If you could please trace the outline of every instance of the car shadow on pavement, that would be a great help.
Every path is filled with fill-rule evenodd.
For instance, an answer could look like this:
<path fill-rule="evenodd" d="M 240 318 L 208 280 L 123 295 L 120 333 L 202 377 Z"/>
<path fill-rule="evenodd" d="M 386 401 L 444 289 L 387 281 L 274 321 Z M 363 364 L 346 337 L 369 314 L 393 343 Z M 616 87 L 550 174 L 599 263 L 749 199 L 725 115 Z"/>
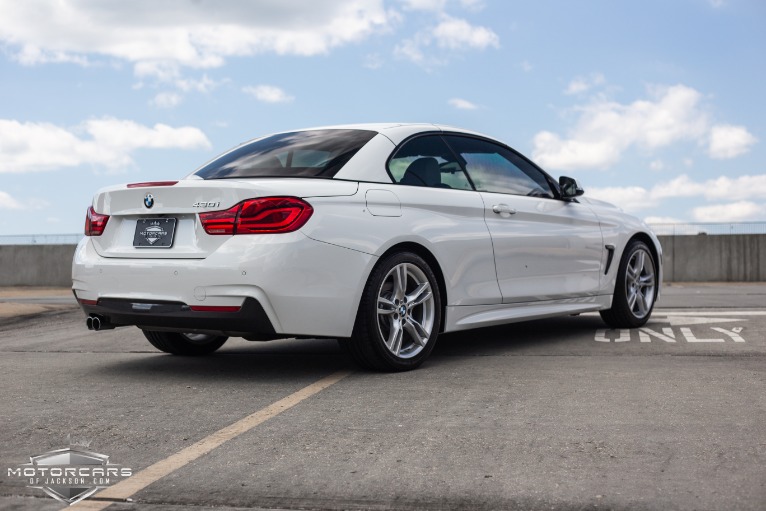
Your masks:
<path fill-rule="evenodd" d="M 303 376 L 322 376 L 338 370 L 353 370 L 354 366 L 340 350 L 335 340 L 281 340 L 268 343 L 251 343 L 233 338 L 218 352 L 203 357 L 183 357 L 156 352 L 134 353 L 132 357 L 101 364 L 95 371 L 107 373 L 113 378 L 123 376 L 129 378 L 150 378 L 156 381 L 190 378 L 196 381 L 215 380 L 233 380 L 270 381 L 289 380 Z"/>
<path fill-rule="evenodd" d="M 565 355 L 569 352 L 582 351 L 584 341 L 592 341 L 595 330 L 607 327 L 599 316 L 586 315 L 549 318 L 444 334 L 440 338 L 432 356 L 491 356 L 514 355 L 535 355 L 548 354 Z"/>
<path fill-rule="evenodd" d="M 239 339 L 231 339 L 220 351 L 204 357 L 183 357 L 154 352 L 133 353 L 138 356 L 101 365 L 95 369 L 114 377 L 122 375 L 131 378 L 173 379 L 190 377 L 199 380 L 241 380 L 264 381 L 287 380 L 311 374 L 321 375 L 338 370 L 359 370 L 339 347 L 335 339 L 288 339 L 266 342 L 249 342 Z M 594 330 L 606 327 L 598 316 L 578 316 L 553 318 L 478 329 L 441 335 L 431 357 L 432 361 L 444 357 L 515 356 L 531 355 L 564 355 L 581 353 L 584 341 L 592 341 Z"/>

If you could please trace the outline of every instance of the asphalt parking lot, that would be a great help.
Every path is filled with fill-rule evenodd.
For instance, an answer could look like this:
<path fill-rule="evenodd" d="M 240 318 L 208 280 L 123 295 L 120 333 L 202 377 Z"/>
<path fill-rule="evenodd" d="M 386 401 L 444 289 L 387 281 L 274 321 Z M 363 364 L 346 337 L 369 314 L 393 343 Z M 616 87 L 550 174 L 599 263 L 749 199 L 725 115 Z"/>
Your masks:
<path fill-rule="evenodd" d="M 29 457 L 78 442 L 131 470 L 134 476 L 80 503 L 74 508 L 145 509 L 514 509 L 763 510 L 766 503 L 766 284 L 701 285 L 668 285 L 648 327 L 634 331 L 607 330 L 597 314 L 537 321 L 444 336 L 430 359 L 420 370 L 399 374 L 378 374 L 355 370 L 331 339 L 256 343 L 233 339 L 212 357 L 181 358 L 156 352 L 135 327 L 90 333 L 66 290 L 0 290 L 0 421 L 0 509 L 60 509 L 64 506 L 7 471 L 29 461 Z"/>

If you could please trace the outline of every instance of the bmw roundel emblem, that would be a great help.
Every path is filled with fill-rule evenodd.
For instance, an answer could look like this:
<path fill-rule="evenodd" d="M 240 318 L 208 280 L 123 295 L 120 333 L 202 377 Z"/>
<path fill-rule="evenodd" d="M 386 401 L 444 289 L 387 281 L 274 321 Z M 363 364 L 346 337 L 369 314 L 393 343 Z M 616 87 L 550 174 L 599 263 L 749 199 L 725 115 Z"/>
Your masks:
<path fill-rule="evenodd" d="M 152 194 L 148 193 L 147 193 L 144 199 L 144 205 L 148 208 L 152 208 L 154 204 L 154 198 Z"/>

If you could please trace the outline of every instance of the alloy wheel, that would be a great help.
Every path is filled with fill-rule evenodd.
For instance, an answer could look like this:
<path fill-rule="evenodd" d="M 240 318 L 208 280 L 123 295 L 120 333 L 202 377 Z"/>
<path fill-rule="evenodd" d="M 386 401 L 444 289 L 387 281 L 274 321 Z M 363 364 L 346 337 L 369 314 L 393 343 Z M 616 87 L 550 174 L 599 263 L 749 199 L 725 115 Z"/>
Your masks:
<path fill-rule="evenodd" d="M 395 356 L 401 358 L 412 358 L 422 351 L 430 339 L 435 323 L 435 300 L 431 285 L 425 273 L 416 265 L 409 263 L 401 263 L 394 266 L 386 275 L 377 293 L 377 316 L 378 330 L 387 349 Z"/>
<path fill-rule="evenodd" d="M 655 268 L 652 256 L 642 247 L 635 251 L 631 256 L 628 262 L 625 274 L 626 283 L 627 303 L 632 314 L 637 318 L 641 319 L 647 316 L 651 311 L 655 296 L 656 276 Z"/>

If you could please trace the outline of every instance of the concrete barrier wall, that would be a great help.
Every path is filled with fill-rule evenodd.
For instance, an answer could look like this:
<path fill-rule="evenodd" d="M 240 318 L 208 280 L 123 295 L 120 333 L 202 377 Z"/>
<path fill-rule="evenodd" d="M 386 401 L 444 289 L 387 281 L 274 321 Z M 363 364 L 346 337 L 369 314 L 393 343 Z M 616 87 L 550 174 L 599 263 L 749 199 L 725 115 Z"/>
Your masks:
<path fill-rule="evenodd" d="M 710 281 L 743 282 L 766 281 L 766 234 L 754 234 L 752 235 L 715 235 L 659 236 L 664 252 L 664 280 L 678 282 L 697 282 Z"/>
<path fill-rule="evenodd" d="M 686 236 L 659 236 L 664 252 L 663 260 L 665 281 L 682 282 L 697 282 L 714 281 L 739 282 L 766 281 L 766 235 L 690 235 Z M 0 245 L 0 286 L 71 286 L 71 263 L 76 245 Z"/>
<path fill-rule="evenodd" d="M 0 286 L 52 286 L 71 287 L 71 266 L 76 245 L 0 245 Z"/>

